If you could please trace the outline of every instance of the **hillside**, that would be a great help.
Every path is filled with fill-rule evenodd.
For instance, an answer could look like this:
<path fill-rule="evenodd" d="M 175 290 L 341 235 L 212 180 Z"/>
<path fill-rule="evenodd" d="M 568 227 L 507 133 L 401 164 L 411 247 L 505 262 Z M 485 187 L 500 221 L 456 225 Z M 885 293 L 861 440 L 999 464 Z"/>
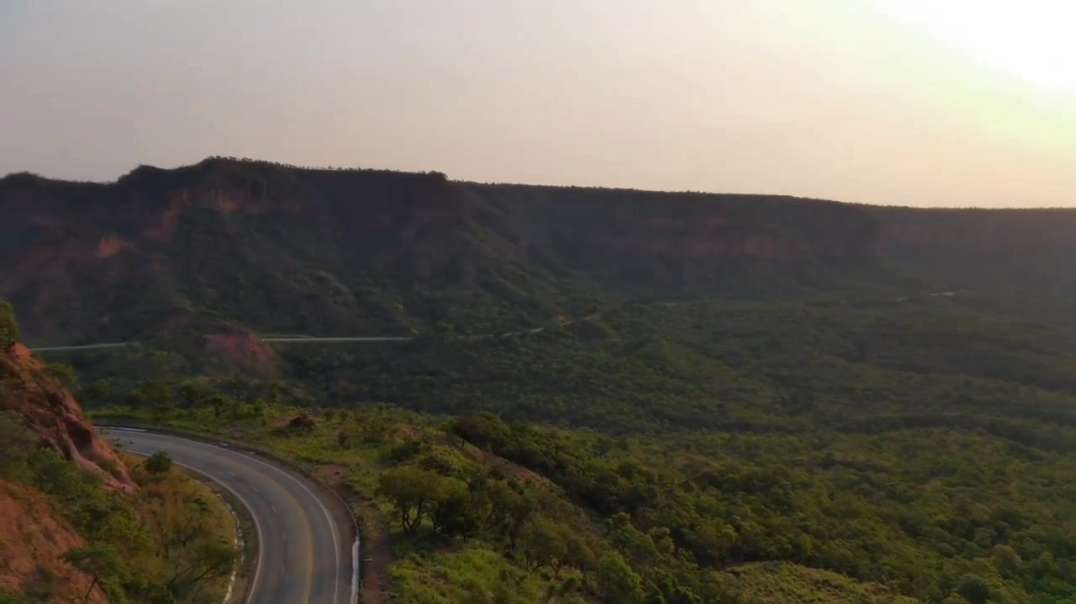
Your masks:
<path fill-rule="evenodd" d="M 192 604 L 221 600 L 236 555 L 231 544 L 235 529 L 232 518 L 222 501 L 205 486 L 169 467 L 153 469 L 119 455 L 95 430 L 60 377 L 68 372 L 43 364 L 18 341 L 19 330 L 8 305 L 0 301 L 0 602 L 16 604 L 46 602 L 181 602 Z"/>
<path fill-rule="evenodd" d="M 237 325 L 261 332 L 347 335 L 424 333 L 439 327 L 484 333 L 547 321 L 558 315 L 576 316 L 598 304 L 629 300 L 665 300 L 693 296 L 770 297 L 839 290 L 897 295 L 966 289 L 995 294 L 1017 308 L 1028 306 L 1058 317 L 1057 300 L 1074 296 L 1074 269 L 1067 259 L 1076 248 L 1076 211 L 1025 211 L 919 210 L 872 207 L 793 198 L 479 184 L 449 181 L 439 173 L 415 174 L 378 171 L 305 169 L 251 161 L 209 159 L 174 171 L 142 166 L 112 183 L 74 183 L 16 173 L 0 179 L 0 264 L 6 268 L 0 291 L 20 309 L 28 340 L 41 345 L 138 338 L 179 331 L 209 333 Z"/>

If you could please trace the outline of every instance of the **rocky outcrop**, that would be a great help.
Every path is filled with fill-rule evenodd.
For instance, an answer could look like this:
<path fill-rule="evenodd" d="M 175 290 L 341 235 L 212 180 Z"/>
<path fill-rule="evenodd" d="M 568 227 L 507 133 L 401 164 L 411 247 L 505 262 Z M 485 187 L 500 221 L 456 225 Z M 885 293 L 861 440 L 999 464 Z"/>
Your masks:
<path fill-rule="evenodd" d="M 54 513 L 46 497 L 32 489 L 0 480 L 0 592 L 22 593 L 47 589 L 51 602 L 86 602 L 94 604 L 107 603 L 108 599 L 100 589 L 91 589 L 92 577 L 74 568 L 64 560 L 64 555 L 71 550 L 84 546 L 84 539 Z"/>
<path fill-rule="evenodd" d="M 129 475 L 126 467 L 109 444 L 99 436 L 73 396 L 60 380 L 49 375 L 44 366 L 23 344 L 17 343 L 0 353 L 0 410 L 7 410 L 21 418 L 25 425 L 37 435 L 43 443 L 60 451 L 64 456 L 82 467 L 102 475 L 108 488 L 125 492 L 133 492 L 138 488 Z"/>

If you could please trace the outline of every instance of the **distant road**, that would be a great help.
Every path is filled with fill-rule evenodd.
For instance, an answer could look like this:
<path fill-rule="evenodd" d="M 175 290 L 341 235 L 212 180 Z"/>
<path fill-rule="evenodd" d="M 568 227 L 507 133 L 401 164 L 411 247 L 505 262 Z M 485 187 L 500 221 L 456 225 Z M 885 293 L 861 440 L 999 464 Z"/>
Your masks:
<path fill-rule="evenodd" d="M 138 344 L 138 342 L 116 342 L 114 343 L 102 343 L 67 346 L 52 346 L 32 347 L 29 349 L 33 352 L 68 351 L 93 350 L 101 349 L 120 348 Z"/>
<path fill-rule="evenodd" d="M 270 336 L 260 338 L 263 342 L 274 343 L 355 343 L 405 342 L 412 341 L 414 337 L 394 336 L 333 336 L 325 337 L 303 336 Z M 88 351 L 106 349 L 112 349 L 138 345 L 139 341 L 128 341 L 126 342 L 98 343 L 78 345 L 56 346 L 38 346 L 29 348 L 33 352 L 45 352 Z"/>
<path fill-rule="evenodd" d="M 415 340 L 413 337 L 395 337 L 391 336 L 377 337 L 325 337 L 303 336 L 287 336 L 285 337 L 264 337 L 260 338 L 263 342 L 284 343 L 337 343 L 360 342 L 403 342 Z"/>
<path fill-rule="evenodd" d="M 354 604 L 357 600 L 357 542 L 353 540 L 353 524 L 342 504 L 331 497 L 325 496 L 306 478 L 252 454 L 226 447 L 164 434 L 121 428 L 101 428 L 102 432 L 123 449 L 143 456 L 163 450 L 177 463 L 217 483 L 232 493 L 249 511 L 254 521 L 260 546 L 248 597 L 243 604 Z"/>
<path fill-rule="evenodd" d="M 259 338 L 264 342 L 270 343 L 317 344 L 352 343 L 378 343 L 407 342 L 414 341 L 415 337 L 403 336 L 328 336 L 324 337 L 306 336 L 271 336 Z M 119 348 L 137 345 L 137 341 L 126 342 L 104 343 L 64 346 L 42 346 L 29 348 L 33 352 L 89 351 L 93 350 Z M 463 340 L 474 340 L 489 339 L 497 337 L 509 337 L 542 332 L 545 328 L 540 327 L 524 331 L 510 332 L 499 334 L 488 334 L 472 336 L 456 336 Z"/>
<path fill-rule="evenodd" d="M 373 343 L 406 342 L 413 341 L 417 338 L 410 336 L 322 336 L 269 334 L 263 335 L 254 334 L 264 342 L 271 343 L 323 344 L 344 343 Z M 39 346 L 30 348 L 32 352 L 81 351 L 107 349 L 138 345 L 136 340 L 126 342 L 100 343 L 65 346 Z M 509 338 L 541 333 L 545 331 L 548 326 L 541 326 L 534 328 L 509 332 L 472 335 L 464 335 L 450 336 L 456 339 L 467 341 L 483 340 L 498 338 Z M 576 319 L 557 322 L 556 327 L 565 327 L 577 323 Z M 592 320 L 598 317 L 597 312 L 582 318 L 585 320 Z"/>

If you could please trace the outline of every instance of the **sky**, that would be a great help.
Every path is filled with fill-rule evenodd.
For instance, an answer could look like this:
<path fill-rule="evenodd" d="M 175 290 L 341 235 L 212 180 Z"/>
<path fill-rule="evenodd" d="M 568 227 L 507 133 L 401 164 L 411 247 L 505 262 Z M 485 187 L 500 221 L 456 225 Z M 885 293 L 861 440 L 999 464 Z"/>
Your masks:
<path fill-rule="evenodd" d="M 171 168 L 219 154 L 307 165 L 442 171 L 457 180 L 797 195 L 869 203 L 923 206 L 1076 206 L 1076 3 L 1064 1 L 918 0 L 468 0 L 210 1 L 195 0 L 0 0 L 0 174 L 19 171 L 79 180 L 113 180 L 141 163 Z"/>

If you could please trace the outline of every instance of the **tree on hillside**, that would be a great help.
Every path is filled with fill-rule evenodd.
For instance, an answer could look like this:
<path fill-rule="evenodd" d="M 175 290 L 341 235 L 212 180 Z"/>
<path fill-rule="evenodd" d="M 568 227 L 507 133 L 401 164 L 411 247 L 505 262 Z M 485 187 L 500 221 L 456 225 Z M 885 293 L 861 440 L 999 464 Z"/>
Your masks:
<path fill-rule="evenodd" d="M 23 424 L 16 415 L 7 411 L 0 411 L 0 435 L 4 435 L 0 440 L 0 478 L 9 478 L 24 471 L 26 458 L 33 449 L 38 440 Z"/>
<path fill-rule="evenodd" d="M 457 479 L 443 477 L 433 495 L 434 499 L 432 519 L 435 528 L 439 533 L 456 536 L 471 534 L 477 530 L 480 520 L 478 511 L 472 500 L 467 484 Z"/>
<path fill-rule="evenodd" d="M 82 602 L 88 602 L 94 590 L 99 587 L 108 594 L 110 588 L 121 582 L 124 571 L 122 560 L 113 548 L 105 546 L 92 546 L 70 550 L 64 557 L 73 566 L 91 576 L 92 580 L 87 590 L 82 597 Z"/>
<path fill-rule="evenodd" d="M 476 486 L 476 495 L 486 510 L 486 524 L 515 547 L 517 538 L 527 521 L 538 508 L 538 503 L 532 493 L 503 480 L 492 480 Z"/>
<path fill-rule="evenodd" d="M 190 556 L 174 566 L 172 575 L 167 582 L 168 590 L 175 596 L 181 598 L 195 594 L 207 581 L 226 576 L 232 571 L 236 558 L 236 553 L 233 547 L 226 543 L 212 540 L 208 540 L 197 543 Z"/>
<path fill-rule="evenodd" d="M 957 585 L 956 592 L 962 596 L 972 604 L 983 604 L 989 599 L 991 590 L 987 582 L 979 576 L 969 574 L 962 577 Z"/>
<path fill-rule="evenodd" d="M 412 466 L 405 466 L 390 470 L 382 474 L 379 483 L 379 492 L 393 501 L 398 511 L 401 528 L 406 532 L 411 533 L 422 523 L 440 487 L 441 477 L 433 472 Z"/>
<path fill-rule="evenodd" d="M 451 425 L 451 431 L 477 446 L 486 449 L 498 449 L 510 440 L 511 428 L 499 417 L 490 413 L 475 414 L 458 418 Z"/>
<path fill-rule="evenodd" d="M 613 551 L 605 554 L 599 563 L 596 578 L 598 593 L 603 602 L 622 604 L 628 604 L 642 601 L 644 595 L 641 578 L 618 552 Z"/>
<path fill-rule="evenodd" d="M 8 301 L 0 300 L 0 348 L 6 349 L 21 339 L 20 329 L 16 320 L 13 306 Z"/>
<path fill-rule="evenodd" d="M 588 571 L 594 564 L 593 554 L 590 547 L 581 536 L 581 531 L 569 525 L 542 515 L 533 515 L 524 526 L 520 533 L 517 546 L 527 567 L 533 570 L 545 565 L 552 569 L 555 577 L 559 578 L 563 568 L 567 566 L 576 568 L 582 571 Z"/>

